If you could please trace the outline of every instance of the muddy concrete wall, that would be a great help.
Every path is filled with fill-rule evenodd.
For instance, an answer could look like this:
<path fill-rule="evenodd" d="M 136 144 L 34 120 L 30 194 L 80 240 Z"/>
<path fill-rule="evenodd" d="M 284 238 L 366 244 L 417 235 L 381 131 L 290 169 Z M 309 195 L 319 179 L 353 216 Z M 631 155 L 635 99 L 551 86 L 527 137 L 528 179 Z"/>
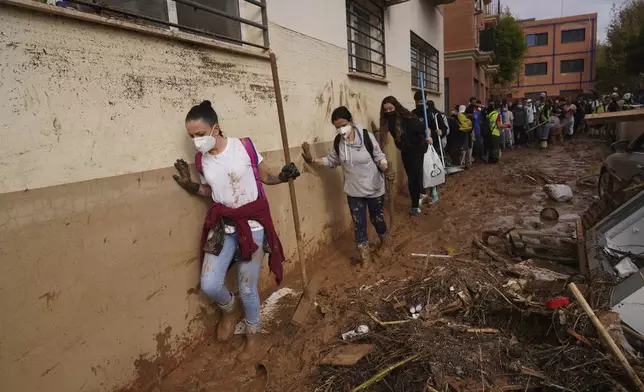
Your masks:
<path fill-rule="evenodd" d="M 272 168 L 284 164 L 269 63 L 263 59 L 138 31 L 135 25 L 125 29 L 67 17 L 62 12 L 26 10 L 3 0 L 0 4 L 0 97 L 0 224 L 0 389 L 8 391 L 91 391 L 123 389 L 140 390 L 173 367 L 194 344 L 213 336 L 213 310 L 197 289 L 199 270 L 197 243 L 207 202 L 186 195 L 172 180 L 174 159 L 182 157 L 191 161 L 194 151 L 182 127 L 186 110 L 201 99 L 210 99 L 220 115 L 222 129 L 228 136 L 251 136 Z M 388 84 L 347 77 L 347 50 L 270 23 L 271 45 L 278 57 L 291 152 L 300 168 L 299 144 L 309 140 L 319 156 L 328 151 L 336 132 L 329 122 L 330 111 L 338 105 L 348 105 L 359 123 L 377 121 L 380 100 L 391 93 L 411 105 L 410 71 L 388 67 Z M 340 170 L 307 169 L 296 183 L 306 254 L 311 255 L 350 227 Z M 287 186 L 268 188 L 273 215 L 288 257 L 285 269 L 288 274 L 295 268 L 296 247 Z M 266 267 L 262 273 L 261 290 L 269 294 L 276 286 Z"/>

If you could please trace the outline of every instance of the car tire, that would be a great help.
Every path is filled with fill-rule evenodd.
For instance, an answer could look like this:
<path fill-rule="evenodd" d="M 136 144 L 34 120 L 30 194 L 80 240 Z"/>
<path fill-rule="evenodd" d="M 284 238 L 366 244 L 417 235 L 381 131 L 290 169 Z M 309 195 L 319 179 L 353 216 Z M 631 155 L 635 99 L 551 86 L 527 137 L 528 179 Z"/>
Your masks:
<path fill-rule="evenodd" d="M 610 180 L 610 176 L 607 170 L 602 168 L 598 182 L 598 195 L 600 199 L 604 197 L 605 194 L 609 192 L 609 188 L 608 190 Z"/>

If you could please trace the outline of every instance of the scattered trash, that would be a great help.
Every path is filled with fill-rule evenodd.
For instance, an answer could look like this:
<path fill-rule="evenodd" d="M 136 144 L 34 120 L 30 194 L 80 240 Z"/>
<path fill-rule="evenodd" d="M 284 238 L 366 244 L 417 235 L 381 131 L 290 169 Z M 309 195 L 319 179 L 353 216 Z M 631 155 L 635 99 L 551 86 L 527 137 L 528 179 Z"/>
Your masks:
<path fill-rule="evenodd" d="M 415 307 L 411 307 L 409 310 L 411 314 L 412 314 L 416 313 L 416 309 Z"/>
<path fill-rule="evenodd" d="M 559 214 L 557 210 L 553 208 L 548 207 L 543 209 L 542 209 L 540 213 L 540 219 L 545 222 L 556 222 L 559 218 Z"/>
<path fill-rule="evenodd" d="M 447 255 L 429 254 L 415 253 L 411 253 L 411 256 L 414 257 L 420 257 L 439 258 L 450 258 L 453 256 L 451 255 Z"/>
<path fill-rule="evenodd" d="M 550 282 L 558 280 L 566 280 L 571 276 L 569 275 L 563 274 L 547 269 L 535 266 L 533 260 L 527 260 L 507 267 L 509 271 L 521 277 L 544 282 Z"/>
<path fill-rule="evenodd" d="M 566 306 L 570 304 L 570 299 L 567 297 L 563 296 L 559 296 L 549 300 L 545 304 L 547 308 L 552 310 L 560 308 Z"/>
<path fill-rule="evenodd" d="M 369 327 L 366 325 L 361 325 L 356 328 L 357 329 L 351 330 L 346 332 L 341 335 L 342 339 L 342 340 L 346 340 L 353 339 L 361 335 L 363 335 L 369 333 Z"/>
<path fill-rule="evenodd" d="M 422 311 L 423 307 L 422 304 L 418 304 L 417 306 L 416 304 L 415 311 L 418 312 Z"/>
<path fill-rule="evenodd" d="M 638 272 L 639 270 L 638 266 L 628 257 L 624 257 L 619 263 L 614 266 L 614 270 L 616 271 L 619 278 L 626 278 L 634 273 Z"/>
<path fill-rule="evenodd" d="M 559 184 L 548 184 L 543 187 L 543 191 L 545 192 L 547 196 L 556 201 L 560 202 L 564 202 L 569 201 L 573 198 L 573 194 L 572 190 L 569 185 Z"/>
<path fill-rule="evenodd" d="M 371 285 L 363 285 L 358 289 L 361 291 L 366 291 L 371 289 L 372 288 L 376 287 L 385 282 L 385 281 L 386 280 L 382 279 Z"/>

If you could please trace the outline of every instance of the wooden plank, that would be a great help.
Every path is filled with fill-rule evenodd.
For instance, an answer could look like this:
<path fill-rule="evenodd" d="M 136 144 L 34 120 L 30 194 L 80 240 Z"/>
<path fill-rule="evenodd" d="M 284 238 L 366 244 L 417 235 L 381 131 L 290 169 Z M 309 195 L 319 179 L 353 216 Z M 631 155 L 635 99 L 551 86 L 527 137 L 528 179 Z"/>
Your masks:
<path fill-rule="evenodd" d="M 589 271 L 586 253 L 585 242 L 584 230 L 582 221 L 579 218 L 576 222 L 577 246 L 577 254 L 579 265 L 579 269 L 582 275 L 588 276 Z"/>
<path fill-rule="evenodd" d="M 639 108 L 641 109 L 636 109 L 614 112 L 599 113 L 586 115 L 584 119 L 588 125 L 597 125 L 625 121 L 636 121 L 640 120 L 644 121 L 644 108 Z"/>
<path fill-rule="evenodd" d="M 374 344 L 353 344 L 351 345 L 344 345 L 333 348 L 320 362 L 321 365 L 352 366 L 355 365 L 358 361 L 368 354 L 375 346 Z"/>

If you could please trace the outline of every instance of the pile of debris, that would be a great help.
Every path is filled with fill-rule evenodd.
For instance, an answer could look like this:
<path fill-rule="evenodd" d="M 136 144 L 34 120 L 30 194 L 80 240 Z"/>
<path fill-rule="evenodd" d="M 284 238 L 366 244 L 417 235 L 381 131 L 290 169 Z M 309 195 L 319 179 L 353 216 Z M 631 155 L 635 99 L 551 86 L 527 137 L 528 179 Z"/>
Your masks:
<path fill-rule="evenodd" d="M 614 281 L 612 276 L 593 276 L 585 280 L 580 275 L 553 271 L 532 260 L 512 262 L 479 241 L 475 241 L 470 257 L 459 255 L 415 255 L 421 262 L 417 277 L 365 286 L 353 293 L 352 303 L 361 310 L 348 319 L 343 339 L 323 353 L 312 390 L 321 392 L 370 390 L 375 391 L 504 391 L 547 390 L 580 391 L 644 390 L 639 378 L 644 378 L 644 366 L 637 352 L 644 352 L 644 337 L 621 326 L 619 315 L 606 310 Z M 522 236 L 515 232 L 507 231 L 499 235 L 508 252 L 515 253 Z M 570 243 L 571 255 L 551 256 L 574 261 L 576 243 Z M 546 247 L 545 252 L 557 250 Z"/>

